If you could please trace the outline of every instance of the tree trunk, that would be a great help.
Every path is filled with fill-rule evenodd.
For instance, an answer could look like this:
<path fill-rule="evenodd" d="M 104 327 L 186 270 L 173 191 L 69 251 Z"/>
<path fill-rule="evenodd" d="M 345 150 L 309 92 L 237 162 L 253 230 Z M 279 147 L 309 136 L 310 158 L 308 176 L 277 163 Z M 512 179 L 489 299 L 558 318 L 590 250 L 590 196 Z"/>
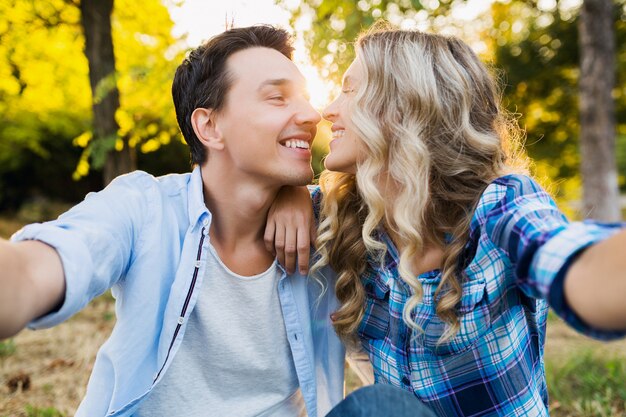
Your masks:
<path fill-rule="evenodd" d="M 106 141 L 112 144 L 117 136 L 118 125 L 115 119 L 115 114 L 120 105 L 119 94 L 115 79 L 115 60 L 113 46 L 111 26 L 111 17 L 114 0 L 80 0 L 81 21 L 85 38 L 85 54 L 88 60 L 90 82 L 92 93 L 92 103 L 94 122 L 94 140 Z M 118 153 L 109 146 L 104 166 L 104 183 L 107 184 L 118 175 L 129 172 L 135 169 L 136 161 L 133 148 L 132 150 L 125 141 L 123 149 Z"/>
<path fill-rule="evenodd" d="M 581 168 L 583 183 L 583 216 L 608 221 L 618 221 L 621 217 L 620 211 L 615 150 L 615 138 L 616 134 L 615 109 L 612 93 L 615 83 L 615 46 L 613 12 L 613 2 L 609 0 L 583 0 L 579 25 L 581 63 L 580 64 L 580 124 Z"/>

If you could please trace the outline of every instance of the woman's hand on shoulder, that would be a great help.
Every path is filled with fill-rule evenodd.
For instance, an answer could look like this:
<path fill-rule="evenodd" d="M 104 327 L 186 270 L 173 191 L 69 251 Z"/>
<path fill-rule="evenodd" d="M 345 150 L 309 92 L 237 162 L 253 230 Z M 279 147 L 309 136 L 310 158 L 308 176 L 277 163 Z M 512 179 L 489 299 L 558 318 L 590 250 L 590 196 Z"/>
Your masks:
<path fill-rule="evenodd" d="M 310 249 L 316 238 L 316 229 L 310 193 L 306 186 L 283 186 L 277 195 L 268 213 L 264 238 L 266 249 L 276 255 L 279 262 L 290 273 L 295 273 L 296 259 L 300 273 L 304 275 L 308 273 Z"/>

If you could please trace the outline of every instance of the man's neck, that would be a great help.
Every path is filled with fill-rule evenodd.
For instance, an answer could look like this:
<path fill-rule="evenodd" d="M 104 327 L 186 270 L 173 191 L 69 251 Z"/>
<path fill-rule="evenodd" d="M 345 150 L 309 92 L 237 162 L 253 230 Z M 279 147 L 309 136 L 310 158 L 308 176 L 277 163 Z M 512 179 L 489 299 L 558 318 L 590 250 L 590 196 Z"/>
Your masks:
<path fill-rule="evenodd" d="M 267 185 L 258 180 L 238 171 L 226 170 L 216 164 L 206 165 L 201 168 L 205 204 L 212 214 L 212 220 L 210 228 L 211 242 L 223 262 L 233 271 L 242 275 L 253 275 L 265 271 L 273 260 L 273 256 L 265 250 L 263 238 L 268 211 L 280 187 Z"/>

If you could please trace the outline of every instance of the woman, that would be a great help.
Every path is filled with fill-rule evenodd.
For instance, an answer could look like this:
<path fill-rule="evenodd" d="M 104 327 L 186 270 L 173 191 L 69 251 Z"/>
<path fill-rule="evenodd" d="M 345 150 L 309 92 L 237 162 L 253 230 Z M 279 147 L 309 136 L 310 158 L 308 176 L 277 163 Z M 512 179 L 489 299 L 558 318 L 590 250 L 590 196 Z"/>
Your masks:
<path fill-rule="evenodd" d="M 620 300 L 626 292 L 626 263 L 621 255 L 626 245 L 626 234 L 616 225 L 568 223 L 546 192 L 526 173 L 527 160 L 518 152 L 521 133 L 500 109 L 496 85 L 489 72 L 467 45 L 455 38 L 412 31 L 388 30 L 367 34 L 356 41 L 357 57 L 345 74 L 341 94 L 323 113 L 333 123 L 333 137 L 319 188 L 313 195 L 319 214 L 316 269 L 328 264 L 339 274 L 335 289 L 341 306 L 332 318 L 338 335 L 346 342 L 358 341 L 370 355 L 376 381 L 409 390 L 439 416 L 474 415 L 549 415 L 543 356 L 547 310 L 549 303 L 573 328 L 604 340 L 623 335 L 626 328 L 626 309 Z"/>

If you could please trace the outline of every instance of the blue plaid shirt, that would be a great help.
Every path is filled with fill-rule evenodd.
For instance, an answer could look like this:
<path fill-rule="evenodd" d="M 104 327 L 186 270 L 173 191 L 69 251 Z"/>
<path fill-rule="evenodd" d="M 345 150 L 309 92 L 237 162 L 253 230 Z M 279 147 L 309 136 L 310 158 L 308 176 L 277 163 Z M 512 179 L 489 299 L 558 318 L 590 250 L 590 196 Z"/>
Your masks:
<path fill-rule="evenodd" d="M 529 177 L 517 175 L 510 175 L 498 179 L 488 186 L 481 197 L 471 223 L 470 238 L 465 251 L 465 266 L 459 310 L 460 330 L 453 339 L 437 344 L 446 327 L 435 313 L 434 294 L 441 278 L 439 269 L 418 276 L 424 291 L 424 299 L 411 315 L 424 332 L 412 332 L 403 321 L 402 314 L 405 304 L 412 293 L 410 288 L 400 277 L 397 267 L 399 255 L 391 239 L 382 231 L 379 237 L 389 247 L 384 264 L 371 260 L 362 280 L 367 294 L 364 318 L 357 331 L 373 365 L 376 382 L 390 384 L 411 391 L 440 416 L 548 416 L 548 402 L 543 355 L 548 304 L 575 329 L 596 338 L 608 339 L 624 335 L 617 332 L 601 332 L 584 325 L 565 304 L 563 294 L 563 279 L 568 266 L 582 249 L 617 232 L 624 225 L 601 225 L 593 223 L 569 223 L 546 192 Z"/>

